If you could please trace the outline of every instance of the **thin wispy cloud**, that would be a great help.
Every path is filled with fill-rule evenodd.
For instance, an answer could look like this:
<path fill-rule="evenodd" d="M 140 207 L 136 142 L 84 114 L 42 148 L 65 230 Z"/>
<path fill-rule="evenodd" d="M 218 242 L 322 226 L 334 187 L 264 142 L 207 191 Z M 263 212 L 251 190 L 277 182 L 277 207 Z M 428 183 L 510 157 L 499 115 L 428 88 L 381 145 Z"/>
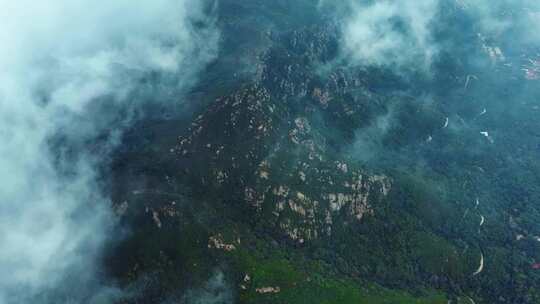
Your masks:
<path fill-rule="evenodd" d="M 344 55 L 352 62 L 363 65 L 371 65 L 400 68 L 413 65 L 427 70 L 438 51 L 438 47 L 433 42 L 431 27 L 438 10 L 438 0 L 402 1 L 393 1 L 352 2 L 348 4 L 350 10 L 343 23 L 342 32 L 343 43 L 342 48 Z"/>

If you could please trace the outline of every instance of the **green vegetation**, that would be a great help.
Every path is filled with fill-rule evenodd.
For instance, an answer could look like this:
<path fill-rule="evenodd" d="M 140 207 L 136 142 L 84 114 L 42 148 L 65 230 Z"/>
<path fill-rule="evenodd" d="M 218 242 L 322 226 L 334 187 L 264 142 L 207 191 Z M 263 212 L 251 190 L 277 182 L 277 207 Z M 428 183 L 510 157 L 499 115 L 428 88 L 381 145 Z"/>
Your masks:
<path fill-rule="evenodd" d="M 243 249 L 233 254 L 238 267 L 249 276 L 250 280 L 239 282 L 247 289 L 240 292 L 240 303 L 244 304 L 257 303 L 292 303 L 329 304 L 333 303 L 354 304 L 442 304 L 447 302 L 447 298 L 441 293 L 433 291 L 424 292 L 420 295 L 414 296 L 404 291 L 387 289 L 372 283 L 368 283 L 326 273 L 321 265 L 315 262 L 305 263 L 290 260 L 283 257 L 279 251 L 275 252 L 275 257 L 262 257 Z M 260 293 L 256 290 L 263 287 L 279 287 L 279 293 Z"/>

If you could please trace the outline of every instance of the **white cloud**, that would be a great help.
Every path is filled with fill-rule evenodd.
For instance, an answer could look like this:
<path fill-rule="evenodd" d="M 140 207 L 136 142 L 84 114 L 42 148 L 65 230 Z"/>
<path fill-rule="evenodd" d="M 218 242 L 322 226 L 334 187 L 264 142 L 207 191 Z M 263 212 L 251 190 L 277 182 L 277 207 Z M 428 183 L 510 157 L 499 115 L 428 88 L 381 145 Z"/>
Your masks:
<path fill-rule="evenodd" d="M 465 46 L 452 44 L 452 37 L 447 41 L 437 41 L 434 33 L 441 32 L 450 26 L 459 34 L 459 28 L 463 28 L 463 35 L 479 34 L 490 39 L 493 43 L 513 48 L 515 52 L 522 52 L 518 48 L 527 45 L 540 45 L 540 36 L 536 30 L 540 24 L 540 2 L 533 0 L 456 0 L 449 2 L 434 0 L 401 1 L 397 0 L 361 0 L 355 1 L 349 0 L 332 4 L 325 0 L 320 0 L 321 9 L 331 9 L 336 10 L 341 27 L 342 39 L 341 46 L 342 54 L 352 65 L 362 65 L 381 66 L 398 72 L 412 69 L 429 73 L 440 52 L 445 48 L 460 48 Z M 456 13 L 467 18 L 472 24 L 447 24 L 451 18 L 438 18 L 442 15 Z M 455 12 L 452 7 L 459 10 Z"/>
<path fill-rule="evenodd" d="M 116 143 L 114 135 L 101 154 L 77 150 L 58 155 L 58 151 L 70 148 L 70 143 L 92 139 L 104 130 L 121 131 L 122 125 L 110 125 L 111 121 L 88 110 L 99 99 L 105 99 L 112 104 L 129 106 L 133 101 L 128 95 L 136 89 L 138 81 L 148 72 L 166 73 L 175 79 L 175 89 L 189 85 L 198 71 L 215 53 L 217 38 L 216 29 L 192 26 L 192 20 L 209 21 L 203 13 L 202 0 L 168 0 L 138 1 L 118 0 L 98 3 L 87 0 L 55 0 L 41 1 L 17 0 L 0 0 L 2 26 L 0 30 L 0 173 L 0 245 L 0 303 L 23 303 L 39 293 L 57 289 L 65 277 L 77 273 L 74 277 L 83 282 L 92 278 L 93 267 L 111 222 L 107 194 L 100 191 L 96 169 L 107 152 Z M 59 134 L 63 134 L 64 146 L 51 151 L 51 139 Z"/>
<path fill-rule="evenodd" d="M 398 68 L 413 65 L 427 70 L 438 50 L 435 44 L 433 44 L 430 30 L 438 9 L 438 0 L 398 1 L 386 0 L 366 3 L 352 3 L 350 16 L 346 17 L 343 28 L 343 50 L 345 55 L 354 62 L 364 65 L 374 65 Z"/>

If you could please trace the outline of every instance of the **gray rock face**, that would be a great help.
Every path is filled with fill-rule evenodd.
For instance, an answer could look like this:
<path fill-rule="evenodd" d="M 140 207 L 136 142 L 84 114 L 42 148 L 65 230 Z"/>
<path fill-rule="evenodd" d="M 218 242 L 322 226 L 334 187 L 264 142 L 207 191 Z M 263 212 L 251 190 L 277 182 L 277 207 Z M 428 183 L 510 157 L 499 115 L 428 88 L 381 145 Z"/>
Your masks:
<path fill-rule="evenodd" d="M 336 47 L 335 29 L 314 28 L 303 31 L 295 31 L 277 40 L 276 47 L 269 49 L 262 59 L 260 78 L 226 97 L 218 98 L 213 104 L 194 120 L 187 134 L 180 136 L 174 149 L 180 163 L 187 164 L 186 174 L 192 177 L 200 187 L 223 194 L 222 200 L 242 201 L 241 207 L 254 209 L 256 216 L 272 227 L 278 227 L 279 233 L 296 242 L 301 243 L 324 236 L 331 236 L 333 223 L 336 217 L 344 216 L 360 222 L 363 218 L 373 214 L 372 204 L 378 204 L 388 195 L 392 184 L 388 177 L 371 173 L 356 167 L 347 160 L 335 157 L 336 147 L 331 147 L 332 134 L 324 134 L 325 124 L 321 124 L 316 117 L 322 115 L 326 121 L 349 119 L 353 121 L 361 118 L 372 104 L 380 104 L 383 99 L 368 92 L 362 80 L 362 72 L 355 73 L 339 68 L 320 76 L 316 68 L 320 63 L 331 58 Z M 364 92 L 353 97 L 348 95 L 351 91 Z M 346 133 L 350 130 L 338 130 Z"/>

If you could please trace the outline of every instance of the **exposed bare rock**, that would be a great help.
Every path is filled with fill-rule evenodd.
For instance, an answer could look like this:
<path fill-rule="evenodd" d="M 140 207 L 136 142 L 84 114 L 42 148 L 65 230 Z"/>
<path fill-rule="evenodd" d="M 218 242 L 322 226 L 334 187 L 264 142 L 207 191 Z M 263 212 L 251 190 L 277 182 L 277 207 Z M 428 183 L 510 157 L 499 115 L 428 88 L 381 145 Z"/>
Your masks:
<path fill-rule="evenodd" d="M 228 252 L 236 250 L 236 245 L 234 244 L 227 244 L 223 239 L 222 235 L 218 234 L 218 235 L 210 237 L 208 243 L 208 248 L 212 248 L 222 250 Z"/>
<path fill-rule="evenodd" d="M 162 227 L 162 223 L 159 217 L 159 213 L 156 211 L 152 211 L 152 218 L 158 228 L 161 229 Z"/>
<path fill-rule="evenodd" d="M 179 137 L 174 149 L 180 164 L 185 164 L 185 175 L 199 188 L 205 189 L 209 187 L 226 202 L 238 204 L 254 215 L 253 220 L 264 222 L 269 228 L 278 227 L 278 233 L 297 243 L 302 243 L 325 236 L 331 236 L 336 217 L 345 217 L 353 223 L 362 223 L 362 219 L 375 213 L 376 206 L 388 195 L 391 188 L 391 181 L 382 175 L 365 172 L 346 159 L 341 159 L 330 143 L 334 138 L 324 130 L 346 118 L 353 128 L 365 113 L 367 102 L 379 105 L 381 100 L 365 89 L 364 72 L 352 72 L 342 68 L 337 68 L 323 76 L 313 72 L 305 62 L 320 62 L 332 57 L 331 41 L 335 38 L 328 29 L 317 29 L 289 33 L 278 41 L 288 46 L 287 50 L 280 49 L 270 50 L 261 58 L 260 78 L 227 96 L 216 99 L 212 105 L 194 119 L 188 132 Z M 350 134 L 350 129 L 337 131 Z"/>
<path fill-rule="evenodd" d="M 263 287 L 259 288 L 256 288 L 256 292 L 260 294 L 266 294 L 279 293 L 281 291 L 280 287 Z"/>

